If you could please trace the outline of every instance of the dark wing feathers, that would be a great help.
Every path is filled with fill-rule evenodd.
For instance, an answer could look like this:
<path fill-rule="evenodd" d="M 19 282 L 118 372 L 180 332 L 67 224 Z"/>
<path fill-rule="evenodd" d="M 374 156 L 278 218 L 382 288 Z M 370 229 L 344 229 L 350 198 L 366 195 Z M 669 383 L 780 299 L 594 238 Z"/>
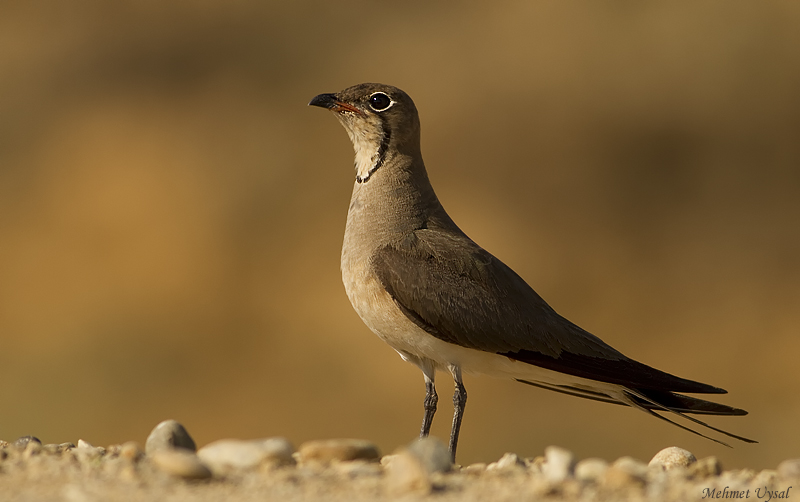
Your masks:
<path fill-rule="evenodd" d="M 515 352 L 502 353 L 502 355 L 537 366 L 584 378 L 592 379 L 617 384 L 642 390 L 665 390 L 681 392 L 724 394 L 725 390 L 705 384 L 677 377 L 628 358 L 615 360 L 611 360 L 563 352 L 560 357 L 554 358 L 531 350 L 520 350 Z"/>
<path fill-rule="evenodd" d="M 372 266 L 383 286 L 406 316 L 420 327 L 441 340 L 470 348 L 504 355 L 510 358 L 575 376 L 627 386 L 644 391 L 672 391 L 702 393 L 725 393 L 722 389 L 674 376 L 630 359 L 558 314 L 511 269 L 463 235 L 435 229 L 421 229 L 407 235 L 402 241 L 377 249 L 372 258 Z"/>

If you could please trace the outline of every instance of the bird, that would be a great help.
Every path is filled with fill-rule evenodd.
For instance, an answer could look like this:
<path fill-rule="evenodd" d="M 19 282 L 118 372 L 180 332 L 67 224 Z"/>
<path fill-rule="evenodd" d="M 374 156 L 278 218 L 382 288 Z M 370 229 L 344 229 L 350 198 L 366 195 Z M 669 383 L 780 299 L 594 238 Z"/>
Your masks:
<path fill-rule="evenodd" d="M 450 372 L 455 384 L 449 452 L 454 463 L 467 396 L 461 374 L 472 373 L 509 378 L 525 384 L 596 401 L 629 406 L 725 446 L 731 445 L 666 417 L 679 417 L 721 434 L 750 444 L 756 441 L 724 431 L 687 414 L 714 415 L 747 415 L 745 410 L 689 396 L 682 393 L 723 394 L 728 391 L 703 383 L 681 378 L 633 360 L 559 314 L 514 271 L 467 236 L 446 213 L 429 180 L 420 147 L 420 119 L 415 103 L 404 91 L 389 85 L 365 82 L 334 93 L 318 94 L 307 105 L 329 109 L 344 127 L 355 149 L 355 177 L 347 218 L 341 256 L 342 279 L 351 305 L 368 328 L 397 352 L 402 359 L 417 366 L 423 373 L 426 391 L 420 437 L 428 437 L 438 402 L 435 381 L 436 371 Z"/>

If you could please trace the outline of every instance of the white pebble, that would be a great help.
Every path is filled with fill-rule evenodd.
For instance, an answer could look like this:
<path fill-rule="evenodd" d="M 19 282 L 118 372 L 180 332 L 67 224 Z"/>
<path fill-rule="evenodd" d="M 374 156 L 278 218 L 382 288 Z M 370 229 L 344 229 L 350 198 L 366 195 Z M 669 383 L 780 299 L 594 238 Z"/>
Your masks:
<path fill-rule="evenodd" d="M 640 486 L 645 484 L 647 479 L 648 469 L 647 465 L 640 461 L 631 457 L 626 456 L 618 459 L 607 469 L 603 477 L 602 483 L 606 488 L 617 489 L 624 488 L 630 486 Z"/>
<path fill-rule="evenodd" d="M 545 450 L 545 461 L 542 467 L 545 478 L 552 483 L 559 483 L 572 476 L 574 471 L 575 461 L 573 453 L 563 448 L 555 446 L 548 446 Z"/>
<path fill-rule="evenodd" d="M 88 442 L 80 439 L 78 441 L 77 447 L 72 450 L 80 461 L 90 461 L 98 458 L 105 453 L 105 449 L 100 447 L 95 447 Z"/>
<path fill-rule="evenodd" d="M 195 453 L 185 449 L 174 449 L 172 450 L 157 450 L 150 455 L 152 462 L 162 471 L 168 474 L 185 479 L 205 479 L 211 477 L 212 473 L 200 460 Z"/>
<path fill-rule="evenodd" d="M 377 446 L 370 442 L 365 440 L 351 439 L 332 439 L 330 440 L 321 440 L 309 441 L 301 445 L 298 451 L 298 457 L 303 462 L 307 462 L 311 461 L 323 463 L 328 463 L 332 461 L 371 460 L 378 460 L 380 456 Z"/>
<path fill-rule="evenodd" d="M 655 467 L 660 468 L 663 470 L 669 470 L 678 467 L 687 467 L 692 464 L 694 464 L 697 460 L 692 453 L 684 449 L 677 447 L 668 447 L 658 452 L 651 460 L 648 465 L 650 467 Z"/>
<path fill-rule="evenodd" d="M 487 471 L 505 470 L 524 469 L 525 465 L 524 461 L 519 458 L 515 453 L 506 453 L 497 461 L 489 464 L 486 468 Z"/>
<path fill-rule="evenodd" d="M 420 458 L 404 448 L 392 456 L 385 464 L 386 474 L 387 489 L 389 493 L 398 495 L 412 493 L 417 493 L 424 494 L 430 492 L 432 488 L 432 484 L 427 471 Z"/>
<path fill-rule="evenodd" d="M 800 459 L 789 459 L 781 462 L 778 466 L 776 470 L 779 477 L 784 480 L 800 480 Z"/>
<path fill-rule="evenodd" d="M 597 458 L 589 458 L 579 461 L 575 467 L 575 476 L 579 481 L 588 482 L 599 482 L 609 467 L 608 462 L 603 459 Z"/>
<path fill-rule="evenodd" d="M 217 475 L 223 475 L 234 470 L 250 470 L 263 464 L 276 465 L 295 464 L 292 456 L 294 449 L 290 442 L 283 438 L 270 438 L 251 440 L 225 439 L 213 442 L 200 449 L 196 455 Z"/>

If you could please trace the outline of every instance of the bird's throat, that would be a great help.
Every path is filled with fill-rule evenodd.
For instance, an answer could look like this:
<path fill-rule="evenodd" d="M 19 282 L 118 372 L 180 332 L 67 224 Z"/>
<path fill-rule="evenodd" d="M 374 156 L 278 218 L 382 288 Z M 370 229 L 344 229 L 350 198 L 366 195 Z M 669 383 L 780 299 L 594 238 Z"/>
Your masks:
<path fill-rule="evenodd" d="M 366 183 L 377 170 L 384 164 L 391 137 L 391 133 L 389 129 L 381 124 L 379 127 L 374 127 L 374 125 L 368 129 L 356 129 L 346 128 L 350 137 L 354 147 L 355 157 L 354 165 L 356 174 L 356 181 L 359 183 Z"/>

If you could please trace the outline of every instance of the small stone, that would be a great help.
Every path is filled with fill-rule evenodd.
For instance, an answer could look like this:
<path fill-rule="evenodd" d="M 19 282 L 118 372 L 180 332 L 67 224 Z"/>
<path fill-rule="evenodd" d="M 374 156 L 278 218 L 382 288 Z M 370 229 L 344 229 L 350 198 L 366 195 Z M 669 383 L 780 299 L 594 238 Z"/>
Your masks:
<path fill-rule="evenodd" d="M 386 485 L 389 493 L 398 495 L 411 493 L 426 494 L 430 492 L 433 486 L 428 473 L 420 458 L 407 449 L 402 449 L 396 454 L 391 456 L 391 458 L 386 464 Z"/>
<path fill-rule="evenodd" d="M 524 461 L 518 457 L 515 453 L 506 453 L 497 461 L 489 464 L 486 468 L 487 471 L 503 471 L 524 470 L 526 466 Z"/>
<path fill-rule="evenodd" d="M 146 440 L 145 451 L 148 455 L 159 450 L 168 450 L 178 448 L 183 448 L 195 452 L 196 450 L 196 444 L 184 427 L 175 420 L 167 420 L 161 422 L 155 427 Z"/>
<path fill-rule="evenodd" d="M 333 465 L 334 469 L 339 473 L 349 478 L 370 477 L 376 477 L 383 474 L 383 467 L 377 463 L 371 461 L 357 460 L 356 461 L 340 462 Z"/>
<path fill-rule="evenodd" d="M 778 466 L 776 470 L 779 477 L 784 480 L 800 480 L 800 459 L 790 459 L 782 461 Z"/>
<path fill-rule="evenodd" d="M 462 468 L 461 472 L 472 475 L 479 475 L 483 473 L 483 472 L 487 470 L 487 463 L 475 463 Z"/>
<path fill-rule="evenodd" d="M 692 453 L 684 449 L 677 447 L 668 447 L 658 452 L 651 460 L 648 465 L 650 467 L 659 468 L 663 470 L 669 470 L 678 467 L 687 467 L 692 464 L 694 464 L 697 460 Z"/>
<path fill-rule="evenodd" d="M 333 461 L 372 460 L 378 460 L 380 456 L 377 446 L 370 442 L 365 440 L 351 439 L 332 439 L 330 440 L 321 440 L 309 441 L 300 446 L 298 453 L 299 459 L 303 462 L 310 462 L 329 463 Z"/>
<path fill-rule="evenodd" d="M 598 483 L 603 477 L 609 466 L 608 462 L 603 459 L 597 458 L 587 458 L 578 462 L 574 470 L 576 479 L 583 482 Z"/>
<path fill-rule="evenodd" d="M 122 458 L 131 462 L 138 462 L 144 455 L 144 453 L 136 442 L 130 441 L 120 445 L 119 456 Z"/>
<path fill-rule="evenodd" d="M 628 487 L 643 486 L 646 482 L 648 471 L 647 465 L 640 461 L 631 457 L 622 457 L 618 459 L 608 468 L 603 476 L 602 482 L 603 486 L 613 489 L 620 489 Z"/>
<path fill-rule="evenodd" d="M 391 454 L 387 455 L 384 455 L 379 461 L 381 465 L 385 468 L 389 465 L 391 464 L 391 462 L 398 456 L 395 454 Z"/>
<path fill-rule="evenodd" d="M 637 459 L 627 456 L 617 459 L 612 465 L 612 467 L 620 468 L 630 473 L 635 476 L 644 478 L 647 474 L 648 470 L 647 464 Z"/>
<path fill-rule="evenodd" d="M 689 467 L 689 471 L 690 475 L 696 478 L 702 479 L 719 475 L 723 470 L 720 462 L 716 457 L 712 456 L 701 459 L 690 466 Z"/>
<path fill-rule="evenodd" d="M 559 483 L 572 476 L 574 471 L 575 461 L 573 453 L 563 448 L 555 446 L 548 446 L 545 450 L 545 462 L 542 467 L 542 471 L 547 480 L 552 483 Z"/>
<path fill-rule="evenodd" d="M 775 482 L 779 476 L 776 470 L 766 469 L 756 474 L 752 480 L 752 484 L 756 486 L 761 486 L 770 487 L 774 486 Z"/>
<path fill-rule="evenodd" d="M 12 443 L 12 446 L 21 451 L 26 449 L 29 443 L 33 442 L 37 443 L 41 446 L 41 441 L 37 438 L 33 436 L 24 436 L 19 438 Z"/>
<path fill-rule="evenodd" d="M 79 460 L 86 462 L 97 459 L 105 453 L 105 448 L 95 447 L 88 442 L 79 438 L 77 447 L 72 450 L 75 453 Z"/>
<path fill-rule="evenodd" d="M 532 458 L 526 458 L 525 460 L 527 467 L 530 472 L 538 474 L 542 474 L 544 469 L 544 465 L 546 460 L 544 456 L 537 456 Z"/>
<path fill-rule="evenodd" d="M 211 471 L 202 463 L 195 453 L 184 448 L 177 449 L 165 449 L 157 450 L 149 455 L 153 463 L 162 471 L 170 475 L 188 480 L 205 479 L 212 477 Z"/>
<path fill-rule="evenodd" d="M 756 473 L 753 469 L 745 468 L 743 469 L 728 471 L 722 475 L 728 474 L 731 475 L 734 480 L 745 484 L 749 483 L 755 479 L 757 475 L 761 475 L 763 473 L 771 473 L 775 474 L 777 472 L 773 470 L 765 470 L 760 473 Z"/>
<path fill-rule="evenodd" d="M 253 469 L 263 464 L 275 466 L 280 465 L 290 465 L 296 463 L 292 456 L 294 449 L 290 442 L 284 438 L 270 438 L 251 440 L 225 439 L 213 442 L 205 446 L 198 451 L 199 458 L 217 475 L 224 475 L 232 471 Z"/>
<path fill-rule="evenodd" d="M 407 446 L 408 451 L 419 459 L 423 467 L 427 473 L 442 472 L 449 472 L 453 466 L 450 453 L 448 447 L 437 438 L 429 436 L 430 437 L 420 438 L 415 440 Z"/>
<path fill-rule="evenodd" d="M 43 446 L 41 443 L 34 441 L 29 441 L 26 446 L 23 454 L 25 458 L 30 458 L 31 456 L 38 455 L 43 450 Z"/>

